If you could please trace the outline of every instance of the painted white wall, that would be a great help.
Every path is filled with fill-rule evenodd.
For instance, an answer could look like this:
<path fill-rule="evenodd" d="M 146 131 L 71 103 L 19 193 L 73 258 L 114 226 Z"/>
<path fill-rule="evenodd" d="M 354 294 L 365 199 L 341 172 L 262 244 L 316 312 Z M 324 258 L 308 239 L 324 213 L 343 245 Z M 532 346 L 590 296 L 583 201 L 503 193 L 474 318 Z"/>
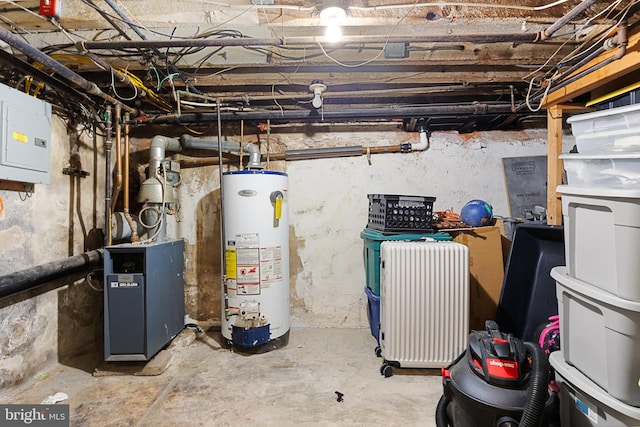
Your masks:
<path fill-rule="evenodd" d="M 342 158 L 288 162 L 286 168 L 289 178 L 289 208 L 290 222 L 295 232 L 292 241 L 303 268 L 292 277 L 295 298 L 301 300 L 292 307 L 292 325 L 361 327 L 368 325 L 366 310 L 365 273 L 362 255 L 363 245 L 360 233 L 367 225 L 368 193 L 436 196 L 435 210 L 454 209 L 457 213 L 467 201 L 478 197 L 493 205 L 495 215 L 509 216 L 507 196 L 502 166 L 502 157 L 547 155 L 546 130 L 533 130 L 524 132 L 485 132 L 468 135 L 442 132 L 431 135 L 429 148 L 422 152 L 371 155 L 371 165 L 365 156 Z M 312 136 L 279 136 L 279 141 L 290 149 L 326 145 L 341 146 L 351 145 L 374 146 L 402 143 L 418 135 L 401 132 L 360 132 L 356 133 L 330 133 Z M 564 143 L 568 147 L 574 144 L 569 134 Z"/>
<path fill-rule="evenodd" d="M 467 201 L 478 198 L 488 201 L 493 206 L 495 215 L 510 216 L 502 164 L 503 157 L 547 155 L 547 130 L 536 130 L 505 132 L 482 132 L 464 135 L 453 132 L 436 132 L 431 135 L 428 149 L 422 152 L 373 154 L 369 160 L 364 156 L 270 163 L 270 169 L 288 172 L 289 178 L 288 208 L 290 221 L 291 273 L 291 321 L 293 326 L 339 327 L 367 327 L 363 242 L 359 235 L 367 225 L 368 194 L 403 194 L 436 196 L 435 211 L 453 208 L 458 213 Z M 418 134 L 401 131 L 394 128 L 368 131 L 328 126 L 319 129 L 287 130 L 274 129 L 270 136 L 269 152 L 276 153 L 297 149 L 352 146 L 377 147 L 418 141 Z M 182 209 L 176 218 L 170 218 L 169 235 L 185 238 L 186 246 L 198 246 L 196 231 L 197 214 L 203 200 L 211 199 L 219 187 L 218 170 L 216 165 L 192 169 L 182 169 L 183 181 L 178 191 Z M 207 259 L 208 265 L 196 265 L 196 261 L 187 257 L 187 271 L 212 270 L 220 259 Z M 216 308 L 219 302 L 207 301 L 209 315 L 217 317 Z M 565 152 L 573 145 L 573 137 L 568 133 L 564 137 Z M 264 154 L 267 148 L 263 134 L 261 147 Z M 214 278 L 211 286 L 218 286 L 219 278 Z"/>

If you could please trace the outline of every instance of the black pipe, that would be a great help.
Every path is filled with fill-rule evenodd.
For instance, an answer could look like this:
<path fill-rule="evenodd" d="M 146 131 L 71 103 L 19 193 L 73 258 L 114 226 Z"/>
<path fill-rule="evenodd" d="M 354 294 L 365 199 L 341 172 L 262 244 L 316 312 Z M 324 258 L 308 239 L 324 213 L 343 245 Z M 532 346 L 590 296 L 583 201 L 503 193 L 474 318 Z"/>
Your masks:
<path fill-rule="evenodd" d="M 530 382 L 527 395 L 527 399 L 519 425 L 521 427 L 539 427 L 543 416 L 548 395 L 548 388 L 550 368 L 546 353 L 540 346 L 530 342 L 524 342 L 527 351 L 531 356 L 531 371 L 529 381 Z"/>
<path fill-rule="evenodd" d="M 0 299 L 19 292 L 28 290 L 71 274 L 79 272 L 92 267 L 102 266 L 102 250 L 95 250 L 60 260 L 44 264 L 6 275 L 0 277 Z"/>
<path fill-rule="evenodd" d="M 80 92 L 54 76 L 50 75 L 44 71 L 38 69 L 31 64 L 16 57 L 4 50 L 0 49 L 0 61 L 5 63 L 13 69 L 19 70 L 23 73 L 31 76 L 43 82 L 52 89 L 62 92 L 67 97 L 66 100 L 72 100 L 86 106 L 90 104 L 94 108 L 95 102 L 84 93 Z"/>
<path fill-rule="evenodd" d="M 80 87 L 86 92 L 92 94 L 97 94 L 100 90 L 95 84 L 90 82 L 52 58 L 48 56 L 0 26 L 0 39 L 4 41 L 11 46 L 21 51 L 30 58 L 41 63 L 54 71 L 61 76 Z"/>
<path fill-rule="evenodd" d="M 301 110 L 285 110 L 233 112 L 220 112 L 222 121 L 259 120 L 289 121 L 293 120 L 310 121 L 329 121 L 349 119 L 371 118 L 408 117 L 419 117 L 445 115 L 458 116 L 496 114 L 513 114 L 510 103 L 489 104 L 475 103 L 455 105 L 433 105 L 404 107 L 400 106 L 391 106 L 379 109 L 369 108 L 331 111 L 329 107 L 325 108 L 322 116 L 313 111 Z M 173 114 L 157 115 L 138 122 L 142 124 L 161 124 L 204 123 L 217 121 L 217 113 L 203 113 L 189 113 L 178 115 Z"/>
<path fill-rule="evenodd" d="M 18 49 L 31 59 L 39 62 L 67 80 L 76 85 L 89 94 L 98 96 L 104 99 L 108 102 L 112 104 L 120 103 L 124 109 L 135 115 L 139 115 L 139 111 L 123 104 L 101 90 L 95 83 L 91 82 L 29 44 L 4 28 L 0 27 L 0 39 L 16 49 Z"/>

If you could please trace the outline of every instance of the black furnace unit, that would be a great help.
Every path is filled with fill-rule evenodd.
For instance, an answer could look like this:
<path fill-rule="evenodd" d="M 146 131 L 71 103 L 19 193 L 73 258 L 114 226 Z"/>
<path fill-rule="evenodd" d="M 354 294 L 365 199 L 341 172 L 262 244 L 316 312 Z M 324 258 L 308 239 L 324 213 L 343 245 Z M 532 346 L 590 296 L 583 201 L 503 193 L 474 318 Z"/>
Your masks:
<path fill-rule="evenodd" d="M 184 328 L 184 240 L 171 240 L 146 244 L 123 244 L 106 247 L 104 255 L 104 352 L 106 361 L 145 361 L 150 359 Z"/>

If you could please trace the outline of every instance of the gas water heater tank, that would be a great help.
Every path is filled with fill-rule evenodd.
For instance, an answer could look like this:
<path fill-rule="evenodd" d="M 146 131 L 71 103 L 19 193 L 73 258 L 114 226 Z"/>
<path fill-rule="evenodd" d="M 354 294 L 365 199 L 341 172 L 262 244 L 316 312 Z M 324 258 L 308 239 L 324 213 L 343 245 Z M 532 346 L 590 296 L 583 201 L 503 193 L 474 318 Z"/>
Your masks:
<path fill-rule="evenodd" d="M 262 170 L 244 170 L 224 173 L 222 178 L 223 200 L 223 233 L 225 252 L 225 279 L 223 284 L 222 313 L 222 334 L 231 344 L 245 348 L 276 348 L 287 344 L 290 326 L 289 291 L 289 242 L 287 200 L 288 177 L 286 173 Z M 270 342 L 275 345 L 262 346 Z"/>

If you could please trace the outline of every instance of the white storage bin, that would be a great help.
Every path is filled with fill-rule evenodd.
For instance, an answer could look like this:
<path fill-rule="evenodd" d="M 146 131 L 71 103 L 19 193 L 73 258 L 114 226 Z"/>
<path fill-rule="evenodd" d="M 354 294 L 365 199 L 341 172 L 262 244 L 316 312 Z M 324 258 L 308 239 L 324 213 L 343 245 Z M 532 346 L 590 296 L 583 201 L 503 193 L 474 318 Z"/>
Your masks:
<path fill-rule="evenodd" d="M 568 185 L 589 186 L 615 188 L 640 188 L 640 152 L 635 153 L 613 154 L 597 154 L 593 155 L 577 154 L 562 154 L 559 157 L 563 162 L 567 177 L 567 181 Z"/>
<path fill-rule="evenodd" d="M 640 152 L 640 104 L 632 105 L 572 116 L 566 120 L 572 126 L 572 132 L 575 138 L 578 152 L 582 154 L 587 154 L 621 152 Z"/>
<path fill-rule="evenodd" d="M 562 355 L 567 363 L 573 366 L 616 399 L 630 406 L 640 406 L 640 322 L 640 302 L 624 300 L 569 276 L 565 267 L 554 267 L 551 271 L 551 276 L 555 280 L 560 321 L 560 338 Z"/>
<path fill-rule="evenodd" d="M 625 299 L 640 301 L 640 189 L 620 189 L 568 186 L 557 186 L 557 191 L 562 194 L 565 241 L 565 259 L 569 275 Z"/>
<path fill-rule="evenodd" d="M 640 426 L 640 408 L 627 405 L 613 398 L 605 391 L 591 381 L 575 368 L 567 364 L 560 351 L 551 354 L 549 359 L 551 366 L 555 369 L 556 381 L 560 386 L 560 407 L 561 425 L 571 427 L 585 427 L 589 426 L 606 427 Z"/>

